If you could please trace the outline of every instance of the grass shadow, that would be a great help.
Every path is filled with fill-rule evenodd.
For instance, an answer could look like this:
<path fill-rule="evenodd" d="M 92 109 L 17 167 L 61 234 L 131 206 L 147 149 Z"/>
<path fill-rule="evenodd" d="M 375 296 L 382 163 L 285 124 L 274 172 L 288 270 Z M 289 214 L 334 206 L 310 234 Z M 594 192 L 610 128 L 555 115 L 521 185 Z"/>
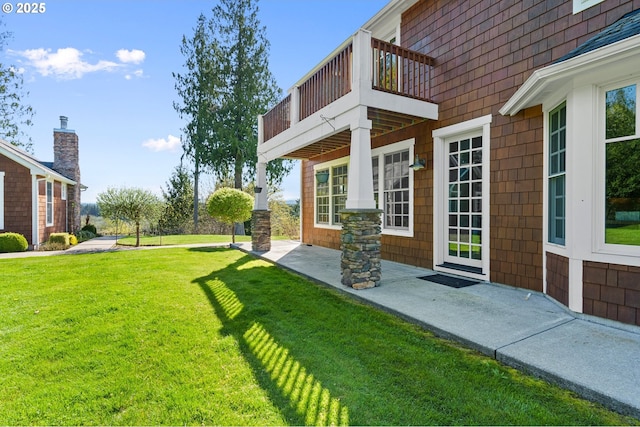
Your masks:
<path fill-rule="evenodd" d="M 239 344 L 257 379 L 263 389 L 268 393 L 271 400 L 280 410 L 284 418 L 292 425 L 349 425 L 349 410 L 334 393 L 305 365 L 304 361 L 296 356 L 296 348 L 279 340 L 277 331 L 271 332 L 273 320 L 268 314 L 275 309 L 258 300 L 242 290 L 243 286 L 238 281 L 239 272 L 244 271 L 245 286 L 261 286 L 261 282 L 270 275 L 270 271 L 277 268 L 246 255 L 231 264 L 193 281 L 198 284 L 208 299 L 216 314 L 223 324 L 221 333 L 231 335 Z M 220 248 L 192 248 L 199 252 L 219 252 L 225 250 Z"/>

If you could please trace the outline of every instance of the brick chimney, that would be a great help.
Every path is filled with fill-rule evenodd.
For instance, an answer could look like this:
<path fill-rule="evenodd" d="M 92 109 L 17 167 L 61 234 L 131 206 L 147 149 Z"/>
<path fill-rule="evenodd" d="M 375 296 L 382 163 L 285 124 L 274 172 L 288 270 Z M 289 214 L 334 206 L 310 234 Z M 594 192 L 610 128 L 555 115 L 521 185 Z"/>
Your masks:
<path fill-rule="evenodd" d="M 80 210 L 81 206 L 80 189 L 80 178 L 78 138 L 75 131 L 67 128 L 68 118 L 65 116 L 60 116 L 60 128 L 54 130 L 54 154 L 53 169 L 57 172 L 70 179 L 75 181 L 77 185 L 67 187 L 68 219 L 68 231 L 75 232 L 80 229 L 81 225 Z"/>

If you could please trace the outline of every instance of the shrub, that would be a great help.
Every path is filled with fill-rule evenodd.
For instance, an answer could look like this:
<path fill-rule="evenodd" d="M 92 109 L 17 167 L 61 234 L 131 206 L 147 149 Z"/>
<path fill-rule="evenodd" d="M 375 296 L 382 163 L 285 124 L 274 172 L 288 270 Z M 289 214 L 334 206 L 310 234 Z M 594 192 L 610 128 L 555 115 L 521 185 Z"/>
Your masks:
<path fill-rule="evenodd" d="M 92 235 L 97 235 L 97 230 L 94 224 L 85 224 L 87 225 L 83 226 L 81 230 L 84 231 L 88 231 L 92 233 L 94 234 Z"/>
<path fill-rule="evenodd" d="M 28 243 L 25 237 L 18 233 L 14 233 L 9 232 L 0 234 L 0 253 L 18 252 L 22 252 L 26 251 L 28 247 Z"/>
<path fill-rule="evenodd" d="M 53 242 L 49 241 L 44 243 L 39 247 L 40 252 L 41 251 L 57 251 L 66 250 L 69 246 L 59 242 Z"/>
<path fill-rule="evenodd" d="M 70 245 L 76 245 L 78 244 L 78 240 L 76 236 L 72 234 L 70 234 L 69 237 L 69 241 Z"/>
<path fill-rule="evenodd" d="M 49 243 L 58 243 L 67 246 L 71 245 L 70 244 L 70 238 L 69 233 L 51 233 L 49 237 Z"/>
<path fill-rule="evenodd" d="M 95 234 L 90 231 L 84 230 L 82 230 L 77 233 L 76 239 L 77 237 L 77 242 L 83 242 L 92 239 L 96 237 L 96 234 Z"/>

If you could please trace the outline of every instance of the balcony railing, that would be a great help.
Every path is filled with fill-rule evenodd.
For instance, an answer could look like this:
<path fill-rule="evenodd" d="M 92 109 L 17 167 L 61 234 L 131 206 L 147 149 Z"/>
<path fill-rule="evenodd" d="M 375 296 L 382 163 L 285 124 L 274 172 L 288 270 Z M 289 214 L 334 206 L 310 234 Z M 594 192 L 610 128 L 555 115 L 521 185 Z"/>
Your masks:
<path fill-rule="evenodd" d="M 372 38 L 373 59 L 372 70 L 372 85 L 374 89 L 423 100 L 430 100 L 429 86 L 432 57 L 386 42 Z"/>
<path fill-rule="evenodd" d="M 300 95 L 300 121 L 323 108 L 351 91 L 352 49 L 352 44 L 350 44 L 334 57 L 299 87 Z"/>
<path fill-rule="evenodd" d="M 279 134 L 290 127 L 291 107 L 291 95 L 289 95 L 263 116 L 263 129 L 264 141 L 268 140 Z"/>
<path fill-rule="evenodd" d="M 292 123 L 306 118 L 350 92 L 352 87 L 353 58 L 358 56 L 353 53 L 353 43 L 349 43 L 344 49 L 323 65 L 297 88 L 298 97 L 288 96 L 263 116 L 263 141 L 267 141 L 290 127 Z M 372 59 L 371 70 L 372 89 L 407 97 L 428 101 L 430 97 L 430 73 L 433 60 L 429 56 L 376 39 L 371 38 Z M 299 102 L 294 106 L 291 102 Z"/>

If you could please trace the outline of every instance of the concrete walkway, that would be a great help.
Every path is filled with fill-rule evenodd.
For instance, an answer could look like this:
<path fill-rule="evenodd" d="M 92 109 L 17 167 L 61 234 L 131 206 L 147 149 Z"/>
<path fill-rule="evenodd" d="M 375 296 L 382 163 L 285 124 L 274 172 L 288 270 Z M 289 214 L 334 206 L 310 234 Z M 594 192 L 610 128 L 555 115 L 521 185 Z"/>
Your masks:
<path fill-rule="evenodd" d="M 587 399 L 599 402 L 619 412 L 640 418 L 640 327 L 633 326 L 575 313 L 542 294 L 486 282 L 458 289 L 423 280 L 417 277 L 432 275 L 434 271 L 382 260 L 382 285 L 373 289 L 355 290 L 341 284 L 340 252 L 322 247 L 301 245 L 291 241 L 272 241 L 271 252 L 253 253 L 312 280 L 335 288 L 356 298 L 426 327 L 437 335 L 460 342 L 504 363 L 543 378 L 576 392 Z M 234 245 L 241 250 L 252 253 L 250 242 Z"/>

